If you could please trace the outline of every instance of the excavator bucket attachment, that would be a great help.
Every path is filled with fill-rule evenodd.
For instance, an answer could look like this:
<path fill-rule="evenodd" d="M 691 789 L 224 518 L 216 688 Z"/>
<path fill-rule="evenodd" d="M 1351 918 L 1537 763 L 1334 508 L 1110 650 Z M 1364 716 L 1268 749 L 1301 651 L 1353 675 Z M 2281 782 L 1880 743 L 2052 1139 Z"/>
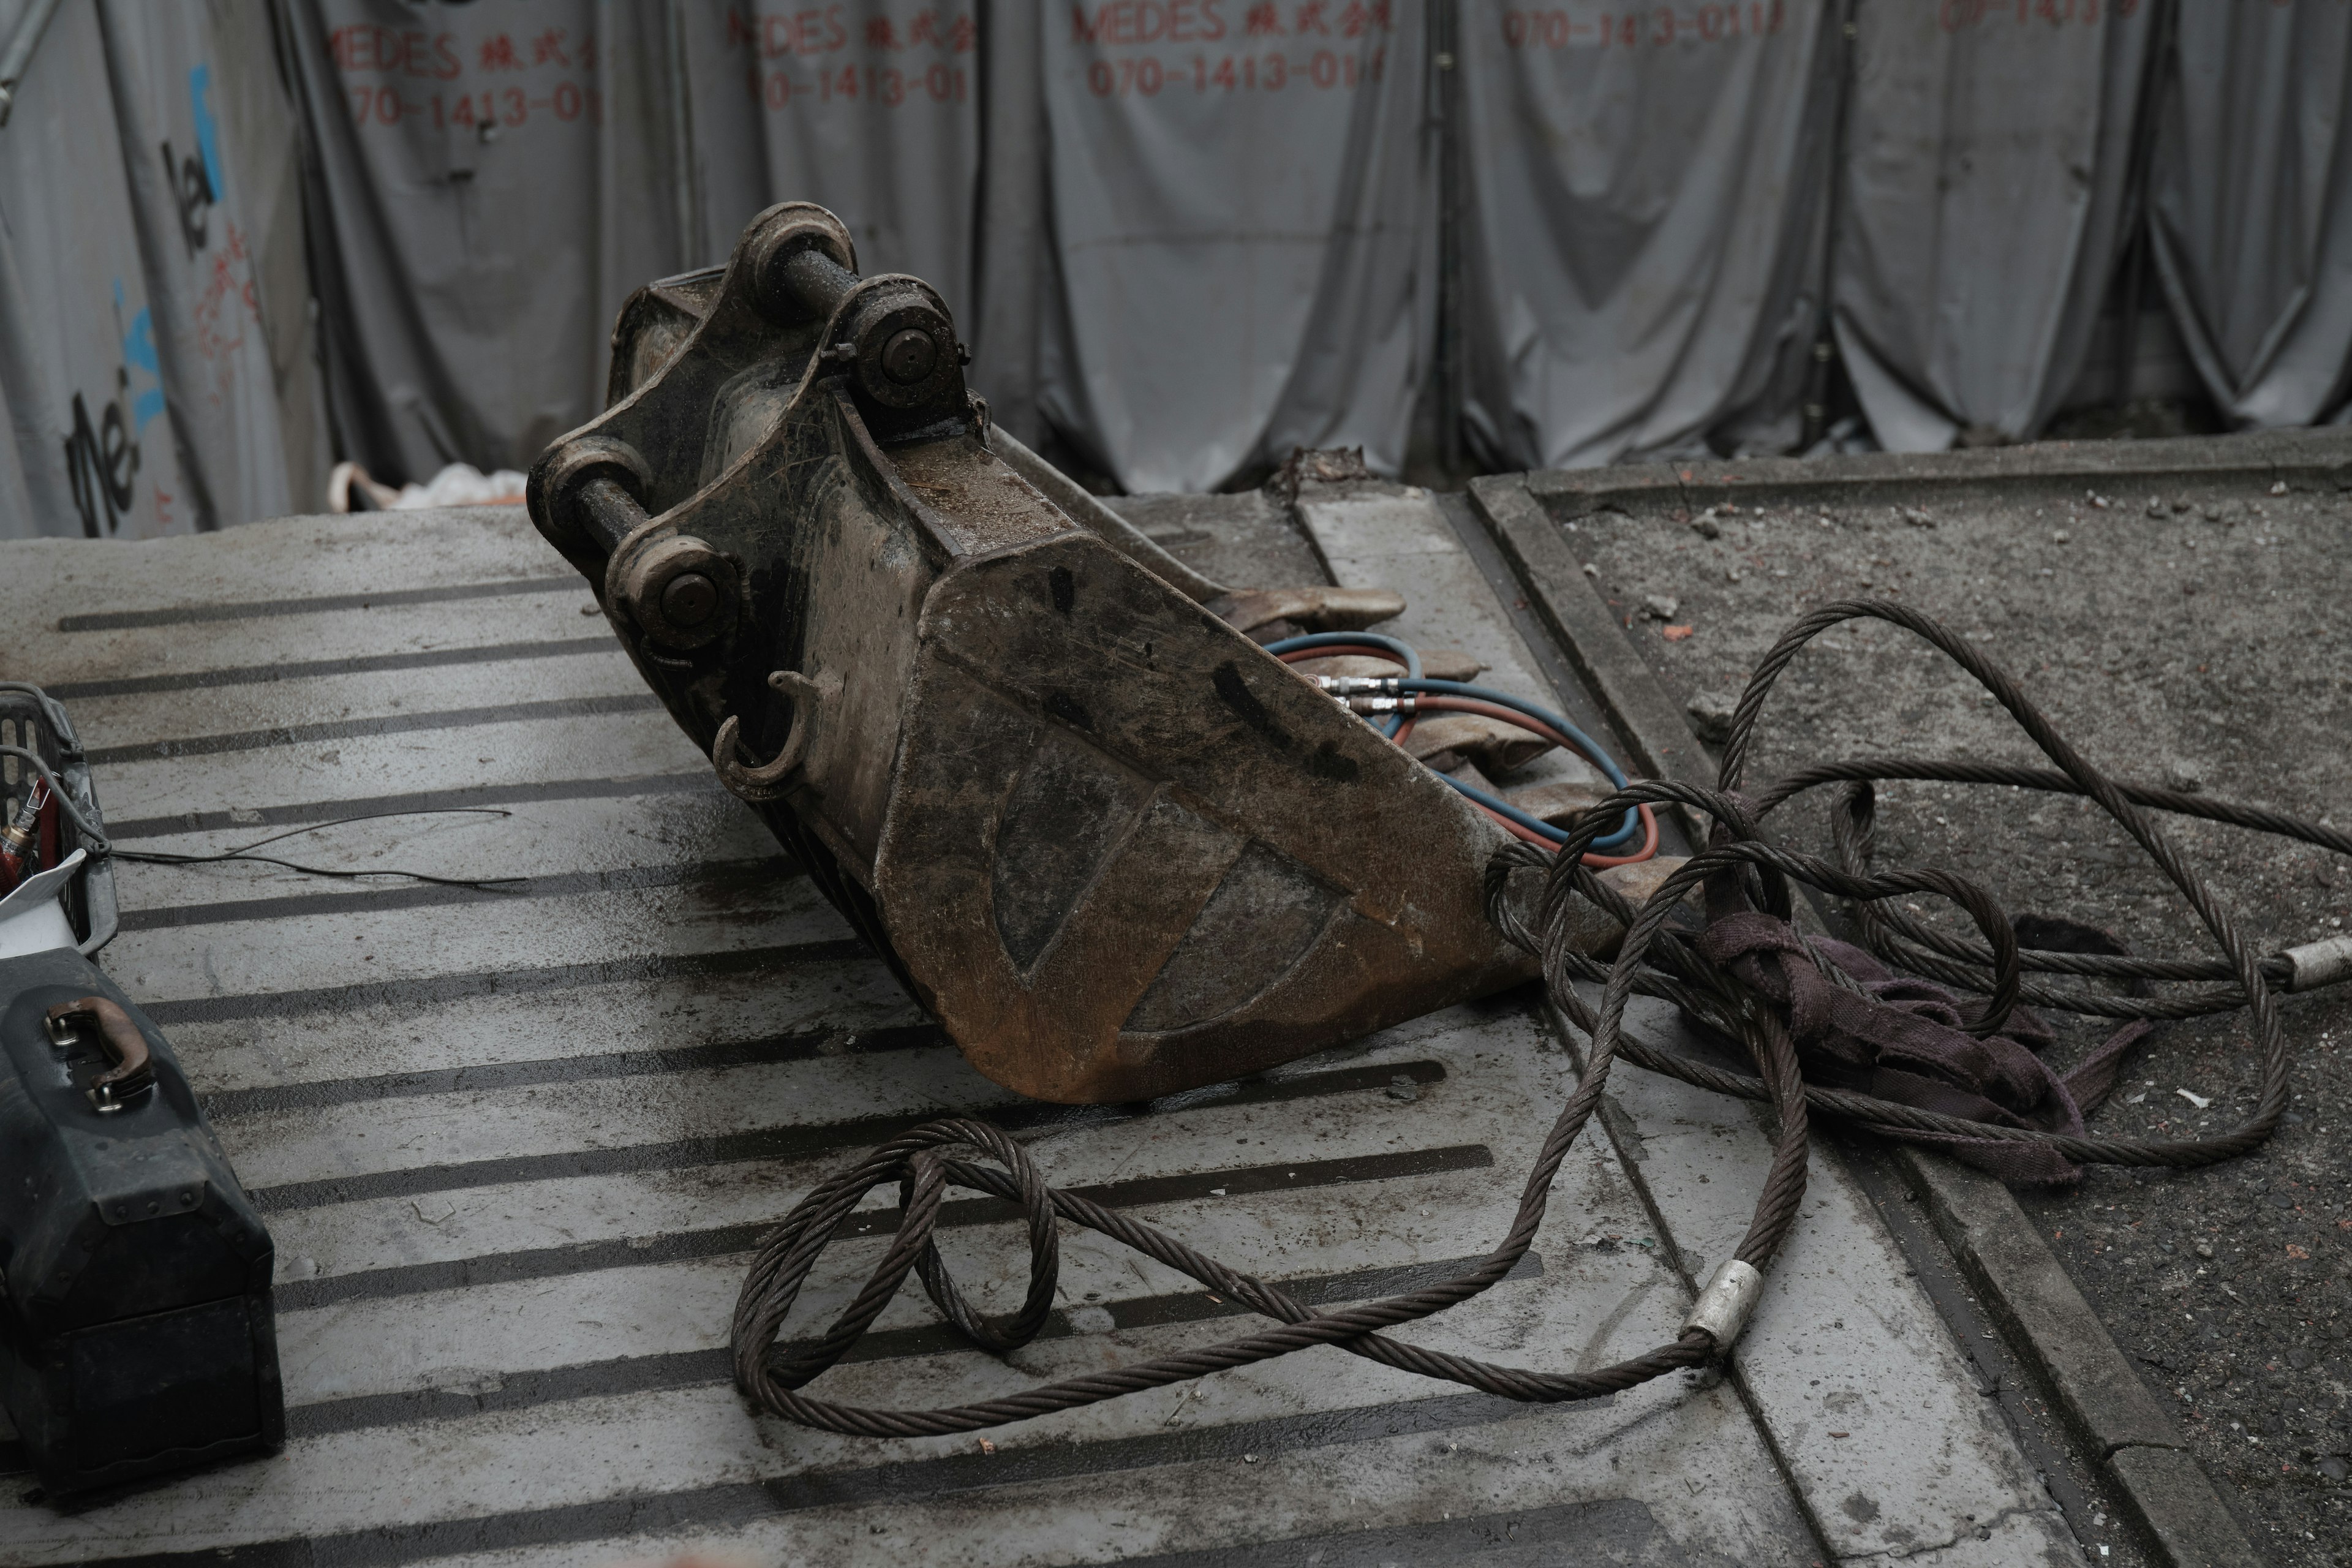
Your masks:
<path fill-rule="evenodd" d="M 543 455 L 529 487 L 534 523 L 591 582 L 629 656 L 681 726 L 984 1074 L 1022 1094 L 1066 1103 L 1132 1101 L 1235 1078 L 1528 977 L 1532 961 L 1499 939 L 1483 910 L 1482 870 L 1502 835 L 1442 780 L 1252 640 L 1249 628 L 1356 629 L 1402 606 L 1394 595 L 1326 588 L 1232 590 L 1184 567 L 989 422 L 962 379 L 963 353 L 939 294 L 909 276 L 859 277 L 846 229 L 822 207 L 786 203 L 754 219 L 727 265 L 640 289 L 616 323 L 611 406 Z"/>

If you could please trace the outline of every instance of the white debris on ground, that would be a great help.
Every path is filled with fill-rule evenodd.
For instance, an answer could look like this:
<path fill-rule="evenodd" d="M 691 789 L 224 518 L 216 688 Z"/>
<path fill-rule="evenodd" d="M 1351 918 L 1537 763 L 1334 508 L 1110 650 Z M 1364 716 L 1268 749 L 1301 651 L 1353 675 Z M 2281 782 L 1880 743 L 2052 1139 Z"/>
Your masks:
<path fill-rule="evenodd" d="M 333 512 L 422 509 L 456 506 L 522 505 L 527 478 L 522 472 L 501 468 L 487 475 L 470 464 L 454 463 L 444 468 L 426 484 L 409 483 L 398 489 L 373 480 L 360 464 L 346 461 L 336 466 L 330 482 L 329 510 Z"/>

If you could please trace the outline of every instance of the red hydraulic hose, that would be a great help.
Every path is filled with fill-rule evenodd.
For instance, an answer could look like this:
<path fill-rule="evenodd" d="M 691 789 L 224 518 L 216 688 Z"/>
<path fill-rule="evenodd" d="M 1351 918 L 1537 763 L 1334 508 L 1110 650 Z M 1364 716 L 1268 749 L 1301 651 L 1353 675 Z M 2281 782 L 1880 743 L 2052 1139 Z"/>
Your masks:
<path fill-rule="evenodd" d="M 1415 698 L 1415 710 L 1475 713 L 1507 723 L 1580 755 L 1581 752 L 1569 737 L 1521 712 L 1479 700 L 1449 695 L 1423 694 Z M 1660 836 L 1653 809 L 1645 804 L 1637 808 L 1644 831 L 1644 841 L 1637 852 L 1623 856 L 1584 855 L 1582 863 L 1594 869 L 1645 861 L 1656 855 Z M 1370 657 L 1402 668 L 1404 665 L 1389 650 L 1370 646 L 1342 646 L 1294 650 L 1277 657 L 1287 665 L 1309 659 L 1347 656 Z M 1554 851 L 1558 845 L 1481 805 L 1477 808 L 1515 837 Z M 1415 717 L 1408 714 L 1393 740 L 1401 747 L 1412 731 Z"/>

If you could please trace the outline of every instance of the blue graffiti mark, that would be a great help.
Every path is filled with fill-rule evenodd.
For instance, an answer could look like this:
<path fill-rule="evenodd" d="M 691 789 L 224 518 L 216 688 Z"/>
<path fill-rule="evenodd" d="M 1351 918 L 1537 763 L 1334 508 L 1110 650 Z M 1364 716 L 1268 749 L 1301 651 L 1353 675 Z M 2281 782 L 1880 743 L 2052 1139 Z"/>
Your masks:
<path fill-rule="evenodd" d="M 160 361 L 154 341 L 151 310 L 142 306 L 132 319 L 122 339 L 121 351 L 124 363 L 161 379 Z M 145 425 L 164 411 L 165 402 L 161 384 L 139 393 L 132 403 L 134 437 L 143 435 Z M 125 290 L 119 277 L 112 282 L 118 321 L 125 303 Z"/>
<path fill-rule="evenodd" d="M 208 101 L 209 65 L 200 64 L 191 69 L 189 80 L 193 114 L 199 153 L 215 202 L 220 200 L 225 188 L 219 154 L 216 121 Z"/>

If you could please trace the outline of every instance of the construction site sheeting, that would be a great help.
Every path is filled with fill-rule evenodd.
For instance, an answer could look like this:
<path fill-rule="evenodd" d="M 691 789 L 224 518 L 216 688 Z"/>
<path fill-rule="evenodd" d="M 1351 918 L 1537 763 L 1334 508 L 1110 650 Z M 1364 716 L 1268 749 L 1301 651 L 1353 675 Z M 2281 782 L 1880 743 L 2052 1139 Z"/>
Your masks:
<path fill-rule="evenodd" d="M 961 321 L 971 310 L 973 197 L 980 167 L 981 56 L 976 0 L 895 0 L 856 8 L 818 8 L 771 0 L 751 6 L 706 1 L 675 9 L 684 63 L 694 226 L 693 264 L 723 262 L 750 216 L 776 201 L 812 201 L 832 209 L 848 225 L 863 271 L 912 273 L 939 289 Z"/>
<path fill-rule="evenodd" d="M 39 69 L 20 82 L 9 124 L 0 135 L 0 391 L 12 438 L 0 452 L 0 533 L 138 537 L 192 530 L 197 521 L 179 459 L 179 433 L 168 410 L 163 367 L 118 133 L 108 94 L 85 90 L 108 77 L 96 9 L 68 5 L 48 26 Z"/>
<path fill-rule="evenodd" d="M 329 448 L 310 323 L 299 192 L 299 134 L 292 105 L 271 67 L 269 17 L 255 7 L 155 5 L 137 0 L 104 0 L 99 11 L 113 106 L 152 305 L 152 322 L 169 415 L 178 437 L 188 521 L 201 530 L 313 508 L 328 474 Z"/>
<path fill-rule="evenodd" d="M 1859 6 L 1835 251 L 1833 294 L 1837 344 L 1876 439 L 1892 451 L 1942 451 L 1964 435 L 1974 440 L 2028 438 L 2048 422 L 2079 373 L 2126 235 L 2136 117 L 2154 5 L 2069 5 L 2056 22 L 2052 9 L 1948 0 L 1945 4 Z"/>
<path fill-rule="evenodd" d="M 2347 71 L 2352 71 L 2352 11 L 2342 5 L 2182 6 L 2179 52 L 2168 64 L 2153 174 L 2151 236 L 2173 317 L 2207 389 L 2232 423 L 2263 426 L 2306 425 L 2339 416 L 2352 363 L 2352 122 L 2345 116 Z"/>
<path fill-rule="evenodd" d="M 1131 491 L 1211 489 L 1296 447 L 1361 446 L 1376 468 L 1393 473 L 1402 464 L 1414 394 L 1429 364 L 1434 304 L 1432 146 L 1423 128 L 1425 16 L 1419 0 L 1310 4 L 1075 5 L 1049 15 L 1043 31 L 1042 88 L 1047 110 L 1055 302 L 1040 322 L 1044 416 L 1084 458 Z"/>
<path fill-rule="evenodd" d="M 2169 312 L 2221 415 L 2242 425 L 2336 418 L 2352 355 L 2352 152 L 2340 110 L 2352 26 L 2339 6 L 1841 5 L 1758 0 L 1669 12 L 1433 0 L 1081 0 L 1054 8 L 880 0 L 854 7 L 709 0 L 619 7 L 588 0 L 279 0 L 268 9 L 64 0 L 34 57 L 0 142 L 0 534 L 149 535 L 322 505 L 325 469 L 344 456 L 395 486 L 456 463 L 518 469 L 604 405 L 612 318 L 635 287 L 725 258 L 746 221 L 773 201 L 815 200 L 848 224 L 865 272 L 910 271 L 940 288 L 975 355 L 970 376 L 1005 428 L 1127 490 L 1204 489 L 1254 479 L 1297 446 L 1361 446 L 1373 470 L 1392 474 L 1451 417 L 1486 465 L 1528 468 L 1797 448 L 1821 432 L 1832 344 L 1877 443 L 1900 451 L 2035 437 L 2083 387 L 2095 330 L 2145 219 L 2154 264 L 2139 298 Z M 26 6 L 0 0 L 0 38 Z"/>
<path fill-rule="evenodd" d="M 525 468 L 550 442 L 601 408 L 609 322 L 630 290 L 676 268 L 681 252 L 670 203 L 660 198 L 667 136 L 660 10 L 580 0 L 419 8 L 387 0 L 289 0 L 285 8 L 287 55 L 313 146 L 313 224 L 332 399 L 347 453 L 382 479 L 421 479 L 460 459 L 485 469 Z"/>
<path fill-rule="evenodd" d="M 1798 437 L 1808 357 L 1822 321 L 1822 239 L 1835 95 L 1834 7 L 1811 0 L 1703 6 L 1685 19 L 1576 5 L 1528 10 L 1465 6 L 1461 53 L 1467 421 L 1481 457 L 1507 469 L 1579 466 L 1748 443 L 1782 450 Z"/>

